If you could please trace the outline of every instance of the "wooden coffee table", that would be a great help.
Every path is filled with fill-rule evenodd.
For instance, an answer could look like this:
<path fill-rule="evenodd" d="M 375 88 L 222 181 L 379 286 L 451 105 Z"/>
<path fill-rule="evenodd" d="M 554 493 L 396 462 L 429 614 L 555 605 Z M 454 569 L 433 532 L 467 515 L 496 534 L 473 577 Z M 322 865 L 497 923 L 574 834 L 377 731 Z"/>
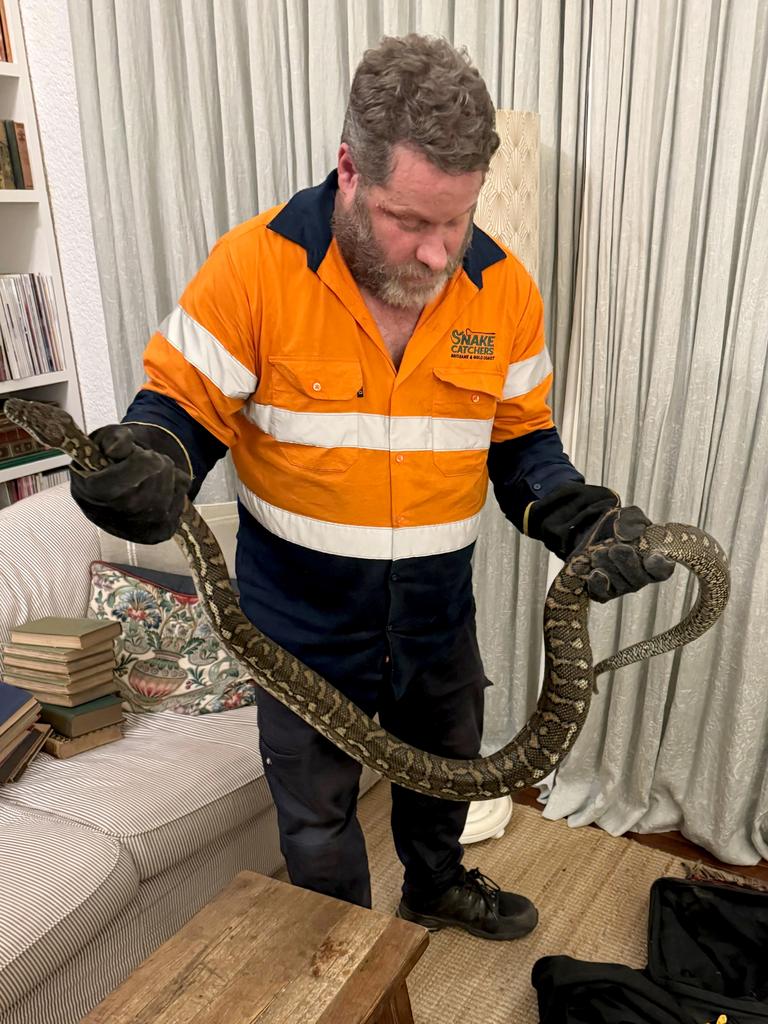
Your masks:
<path fill-rule="evenodd" d="M 413 1024 L 406 977 L 428 945 L 428 932 L 420 926 L 293 886 L 253 872 L 242 872 L 84 1019 L 83 1024 L 277 1024 Z"/>

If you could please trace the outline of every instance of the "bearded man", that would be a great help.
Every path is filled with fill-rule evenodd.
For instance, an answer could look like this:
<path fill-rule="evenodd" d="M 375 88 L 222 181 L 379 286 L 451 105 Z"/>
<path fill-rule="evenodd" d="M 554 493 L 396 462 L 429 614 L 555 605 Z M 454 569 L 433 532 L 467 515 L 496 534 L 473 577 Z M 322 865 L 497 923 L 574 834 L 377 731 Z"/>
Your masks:
<path fill-rule="evenodd" d="M 367 50 L 354 76 L 335 170 L 320 184 L 234 228 L 221 238 L 145 349 L 146 381 L 120 424 L 102 428 L 93 437 L 116 464 L 87 478 L 73 473 L 72 493 L 89 519 L 118 536 L 150 544 L 172 536 L 186 495 L 192 499 L 215 462 L 229 450 L 237 472 L 240 524 L 236 568 L 242 610 L 259 629 L 315 670 L 398 737 L 424 750 L 455 758 L 474 758 L 480 750 L 485 677 L 475 634 L 471 557 L 490 475 L 500 507 L 515 526 L 566 559 L 618 498 L 606 487 L 587 485 L 565 454 L 546 401 L 553 378 L 544 339 L 541 298 L 530 276 L 506 248 L 473 225 L 473 214 L 490 160 L 498 145 L 494 109 L 485 84 L 465 53 L 440 40 L 411 35 Z M 266 693 L 259 695 L 259 743 L 279 822 L 281 845 L 292 883 L 369 907 L 369 865 L 356 811 L 360 766 Z M 516 939 L 536 926 L 533 903 L 463 866 L 460 840 L 468 806 L 392 786 L 392 833 L 405 872 L 399 915 L 433 928 L 455 925 L 488 939 Z M 606 600 L 670 575 L 672 562 L 644 563 L 614 536 L 596 556 L 589 587 L 594 598 Z M 627 509 L 622 528 L 627 540 L 647 522 L 638 509 Z"/>

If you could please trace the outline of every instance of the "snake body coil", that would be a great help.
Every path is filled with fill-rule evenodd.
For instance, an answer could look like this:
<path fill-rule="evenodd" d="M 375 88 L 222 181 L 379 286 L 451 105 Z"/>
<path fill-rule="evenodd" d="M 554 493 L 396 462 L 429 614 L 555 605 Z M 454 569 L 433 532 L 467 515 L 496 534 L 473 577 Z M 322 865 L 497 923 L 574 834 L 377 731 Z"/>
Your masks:
<path fill-rule="evenodd" d="M 726 558 L 718 543 L 702 530 L 681 524 L 651 525 L 634 544 L 642 554 L 655 549 L 694 572 L 699 580 L 699 595 L 686 618 L 666 632 L 632 646 L 593 666 L 588 626 L 588 600 L 583 575 L 589 564 L 583 553 L 564 565 L 547 593 L 544 615 L 545 674 L 540 698 L 532 718 L 510 742 L 491 756 L 467 760 L 446 758 L 421 751 L 393 737 L 323 678 L 260 632 L 243 614 L 229 580 L 226 562 L 215 537 L 192 503 L 187 500 L 174 538 L 187 557 L 198 594 L 223 647 L 249 670 L 258 684 L 350 756 L 402 786 L 432 796 L 465 801 L 493 799 L 528 786 L 552 772 L 573 745 L 586 719 L 597 675 L 671 650 L 695 640 L 717 620 L 728 599 L 729 579 Z M 111 463 L 65 412 L 40 403 L 11 398 L 4 403 L 7 416 L 43 443 L 65 451 L 84 472 L 95 472 Z"/>

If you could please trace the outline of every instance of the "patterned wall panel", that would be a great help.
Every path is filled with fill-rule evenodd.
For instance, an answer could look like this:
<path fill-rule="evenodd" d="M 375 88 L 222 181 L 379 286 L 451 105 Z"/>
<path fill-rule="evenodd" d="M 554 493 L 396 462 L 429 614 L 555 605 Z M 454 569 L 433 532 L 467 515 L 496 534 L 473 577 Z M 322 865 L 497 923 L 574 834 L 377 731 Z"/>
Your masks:
<path fill-rule="evenodd" d="M 475 221 L 481 228 L 499 239 L 518 257 L 535 280 L 538 274 L 539 216 L 539 115 L 535 113 L 510 110 L 497 110 L 497 129 L 502 143 L 493 158 L 479 200 Z"/>

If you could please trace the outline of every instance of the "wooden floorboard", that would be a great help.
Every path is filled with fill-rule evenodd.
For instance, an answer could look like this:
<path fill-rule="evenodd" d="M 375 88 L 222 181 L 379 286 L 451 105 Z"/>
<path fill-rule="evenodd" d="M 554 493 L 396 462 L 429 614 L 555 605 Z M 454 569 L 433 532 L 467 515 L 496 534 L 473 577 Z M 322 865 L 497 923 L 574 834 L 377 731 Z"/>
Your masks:
<path fill-rule="evenodd" d="M 768 884 L 768 861 L 762 860 L 759 864 L 752 866 L 729 865 L 720 861 L 707 851 L 693 843 L 676 831 L 650 834 L 626 833 L 625 837 L 641 844 L 679 857 L 686 860 L 699 861 L 707 865 L 729 873 L 755 879 Z M 543 805 L 538 801 L 538 791 L 534 788 L 519 791 L 513 798 L 515 802 L 543 811 Z M 595 825 L 590 827 L 600 827 Z"/>

